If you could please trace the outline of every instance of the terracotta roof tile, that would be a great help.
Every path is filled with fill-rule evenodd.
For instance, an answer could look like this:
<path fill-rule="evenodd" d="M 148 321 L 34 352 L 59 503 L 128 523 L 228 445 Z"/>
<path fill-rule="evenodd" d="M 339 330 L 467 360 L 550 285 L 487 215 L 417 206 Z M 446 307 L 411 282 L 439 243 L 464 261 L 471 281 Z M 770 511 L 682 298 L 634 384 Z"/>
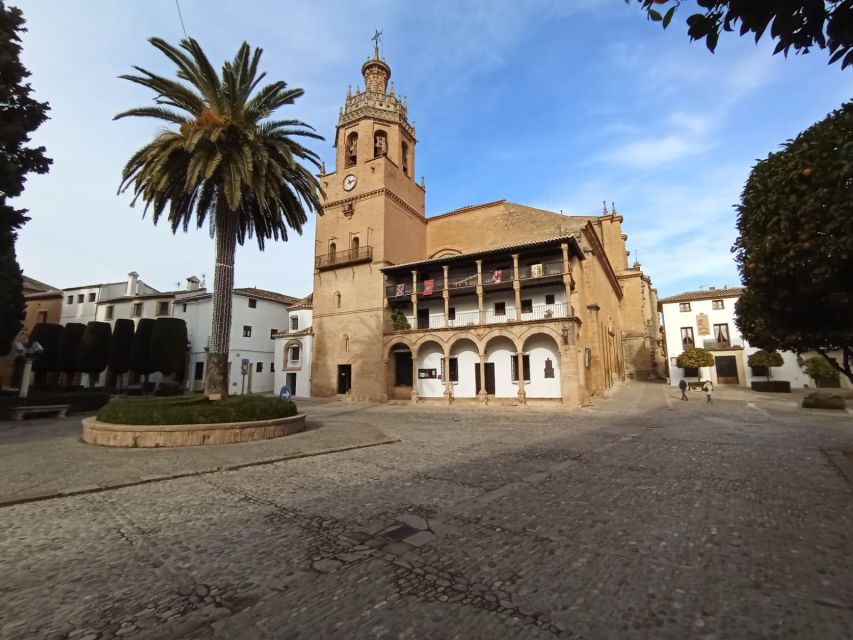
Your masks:
<path fill-rule="evenodd" d="M 697 290 L 699 291 L 690 291 L 663 298 L 658 301 L 661 304 L 725 298 L 738 297 L 743 293 L 744 287 L 729 287 L 728 288 Z"/>
<path fill-rule="evenodd" d="M 233 294 L 249 297 L 290 305 L 300 302 L 300 299 L 280 293 L 256 288 L 237 288 L 233 289 Z"/>

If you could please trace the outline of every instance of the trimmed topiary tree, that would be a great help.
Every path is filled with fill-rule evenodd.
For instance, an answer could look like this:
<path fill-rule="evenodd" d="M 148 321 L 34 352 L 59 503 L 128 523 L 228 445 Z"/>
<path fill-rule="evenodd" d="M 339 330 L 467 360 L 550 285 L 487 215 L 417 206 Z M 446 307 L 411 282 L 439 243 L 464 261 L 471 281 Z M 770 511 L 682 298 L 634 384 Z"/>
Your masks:
<path fill-rule="evenodd" d="M 123 318 L 115 321 L 110 344 L 110 350 L 108 360 L 108 366 L 110 371 L 111 377 L 120 376 L 127 372 L 130 367 L 130 357 L 134 334 L 134 322 L 129 319 Z"/>
<path fill-rule="evenodd" d="M 700 348 L 693 348 L 685 351 L 678 356 L 676 360 L 676 366 L 683 369 L 692 368 L 700 369 L 703 367 L 712 367 L 716 364 L 713 355 L 707 350 Z M 697 378 L 702 379 L 700 374 Z"/>
<path fill-rule="evenodd" d="M 766 369 L 766 376 L 768 381 L 770 381 L 770 369 L 774 367 L 779 367 L 783 365 L 783 357 L 777 351 L 760 349 L 749 356 L 747 363 L 749 367 L 762 367 Z"/>
<path fill-rule="evenodd" d="M 36 374 L 38 384 L 44 383 L 44 379 L 52 374 L 57 369 L 58 353 L 59 345 L 64 328 L 60 324 L 41 323 L 34 326 L 29 338 L 29 347 L 38 342 L 44 350 L 33 361 L 32 370 Z"/>
<path fill-rule="evenodd" d="M 94 387 L 98 376 L 107 368 L 112 330 L 110 324 L 106 322 L 93 321 L 88 323 L 78 345 L 76 360 L 77 370 L 89 374 L 89 387 Z"/>
<path fill-rule="evenodd" d="M 840 377 L 839 372 L 828 363 L 824 357 L 818 356 L 814 356 L 805 360 L 803 364 L 803 369 L 808 376 L 815 380 L 816 386 L 828 386 L 835 387 L 839 386 Z"/>
<path fill-rule="evenodd" d="M 182 374 L 185 368 L 185 363 L 188 340 L 186 322 L 180 318 L 163 317 L 156 319 L 152 333 L 150 350 L 152 370 L 161 372 L 165 376 Z"/>
<path fill-rule="evenodd" d="M 78 345 L 86 327 L 81 323 L 69 323 L 64 326 L 59 343 L 57 357 L 57 370 L 66 375 L 66 384 L 70 384 L 73 378 L 73 374 L 77 371 L 76 364 L 76 357 Z"/>
<path fill-rule="evenodd" d="M 134 374 L 145 377 L 145 382 L 147 383 L 149 375 L 157 369 L 152 369 L 150 356 L 151 338 L 155 323 L 155 319 L 143 318 L 138 321 L 131 347 L 129 368 Z"/>

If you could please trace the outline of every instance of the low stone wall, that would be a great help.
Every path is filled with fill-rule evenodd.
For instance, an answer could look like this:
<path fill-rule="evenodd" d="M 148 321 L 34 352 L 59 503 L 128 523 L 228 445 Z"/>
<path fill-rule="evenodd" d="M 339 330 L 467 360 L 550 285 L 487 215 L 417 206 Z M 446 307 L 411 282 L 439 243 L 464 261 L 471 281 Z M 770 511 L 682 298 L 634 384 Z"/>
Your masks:
<path fill-rule="evenodd" d="M 93 416 L 82 420 L 82 441 L 94 445 L 120 447 L 174 447 L 228 444 L 261 440 L 285 436 L 305 430 L 305 413 L 290 417 L 261 421 L 207 424 L 163 425 L 129 425 L 100 422 Z"/>

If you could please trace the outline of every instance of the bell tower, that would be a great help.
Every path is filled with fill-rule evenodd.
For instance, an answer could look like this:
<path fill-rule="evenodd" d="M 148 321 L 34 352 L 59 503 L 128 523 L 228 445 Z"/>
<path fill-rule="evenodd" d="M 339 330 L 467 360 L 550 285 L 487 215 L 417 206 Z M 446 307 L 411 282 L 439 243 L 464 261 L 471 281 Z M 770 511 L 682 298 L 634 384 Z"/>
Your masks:
<path fill-rule="evenodd" d="M 319 179 L 324 192 L 322 215 L 317 218 L 316 230 L 313 323 L 315 335 L 311 377 L 312 396 L 344 394 L 355 399 L 384 400 L 385 392 L 382 338 L 385 327 L 385 285 L 381 267 L 426 258 L 425 188 L 415 181 L 415 129 L 408 119 L 406 99 L 396 94 L 390 67 L 380 53 L 381 33 L 376 32 L 373 53 L 361 66 L 364 88 L 349 89 L 339 114 L 335 137 L 335 167 L 332 173 L 321 172 Z"/>

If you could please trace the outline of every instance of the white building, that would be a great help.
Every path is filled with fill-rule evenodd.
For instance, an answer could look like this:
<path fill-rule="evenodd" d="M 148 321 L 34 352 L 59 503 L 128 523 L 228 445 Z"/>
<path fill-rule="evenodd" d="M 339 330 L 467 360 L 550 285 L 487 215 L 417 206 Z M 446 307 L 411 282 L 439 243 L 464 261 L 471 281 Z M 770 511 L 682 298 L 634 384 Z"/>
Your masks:
<path fill-rule="evenodd" d="M 275 335 L 288 326 L 288 306 L 299 302 L 298 298 L 256 288 L 238 288 L 233 290 L 229 362 L 229 393 L 233 395 L 247 393 L 273 392 L 276 370 Z M 212 293 L 202 290 L 179 293 L 175 297 L 171 316 L 186 320 L 189 339 L 191 345 L 186 385 L 189 390 L 202 391 L 204 384 L 212 318 Z"/>
<path fill-rule="evenodd" d="M 102 284 L 95 284 L 63 289 L 63 302 L 60 317 L 60 324 L 64 325 L 72 322 L 86 324 L 97 319 L 104 319 L 98 316 L 98 303 L 103 300 L 112 299 L 128 296 L 141 296 L 160 293 L 157 290 L 140 280 L 138 273 L 131 271 L 126 281 Z"/>
<path fill-rule="evenodd" d="M 735 303 L 743 291 L 740 287 L 718 289 L 711 287 L 706 290 L 686 292 L 658 300 L 659 309 L 662 313 L 670 383 L 677 386 L 683 377 L 690 381 L 710 379 L 714 384 L 730 384 L 750 386 L 753 380 L 766 381 L 767 375 L 764 370 L 747 367 L 748 357 L 759 349 L 752 346 L 742 337 L 735 324 Z M 792 388 L 815 387 L 815 383 L 799 366 L 796 353 L 785 351 L 780 353 L 784 362 L 783 366 L 770 369 L 771 380 L 788 381 Z M 715 360 L 715 366 L 697 370 L 682 370 L 676 366 L 676 359 L 684 350 L 695 347 L 703 348 L 711 352 Z"/>
<path fill-rule="evenodd" d="M 275 335 L 275 361 L 276 365 L 274 387 L 277 392 L 287 385 L 295 397 L 310 397 L 311 381 L 311 363 L 313 332 L 312 323 L 313 293 L 288 308 L 287 327 Z"/>

